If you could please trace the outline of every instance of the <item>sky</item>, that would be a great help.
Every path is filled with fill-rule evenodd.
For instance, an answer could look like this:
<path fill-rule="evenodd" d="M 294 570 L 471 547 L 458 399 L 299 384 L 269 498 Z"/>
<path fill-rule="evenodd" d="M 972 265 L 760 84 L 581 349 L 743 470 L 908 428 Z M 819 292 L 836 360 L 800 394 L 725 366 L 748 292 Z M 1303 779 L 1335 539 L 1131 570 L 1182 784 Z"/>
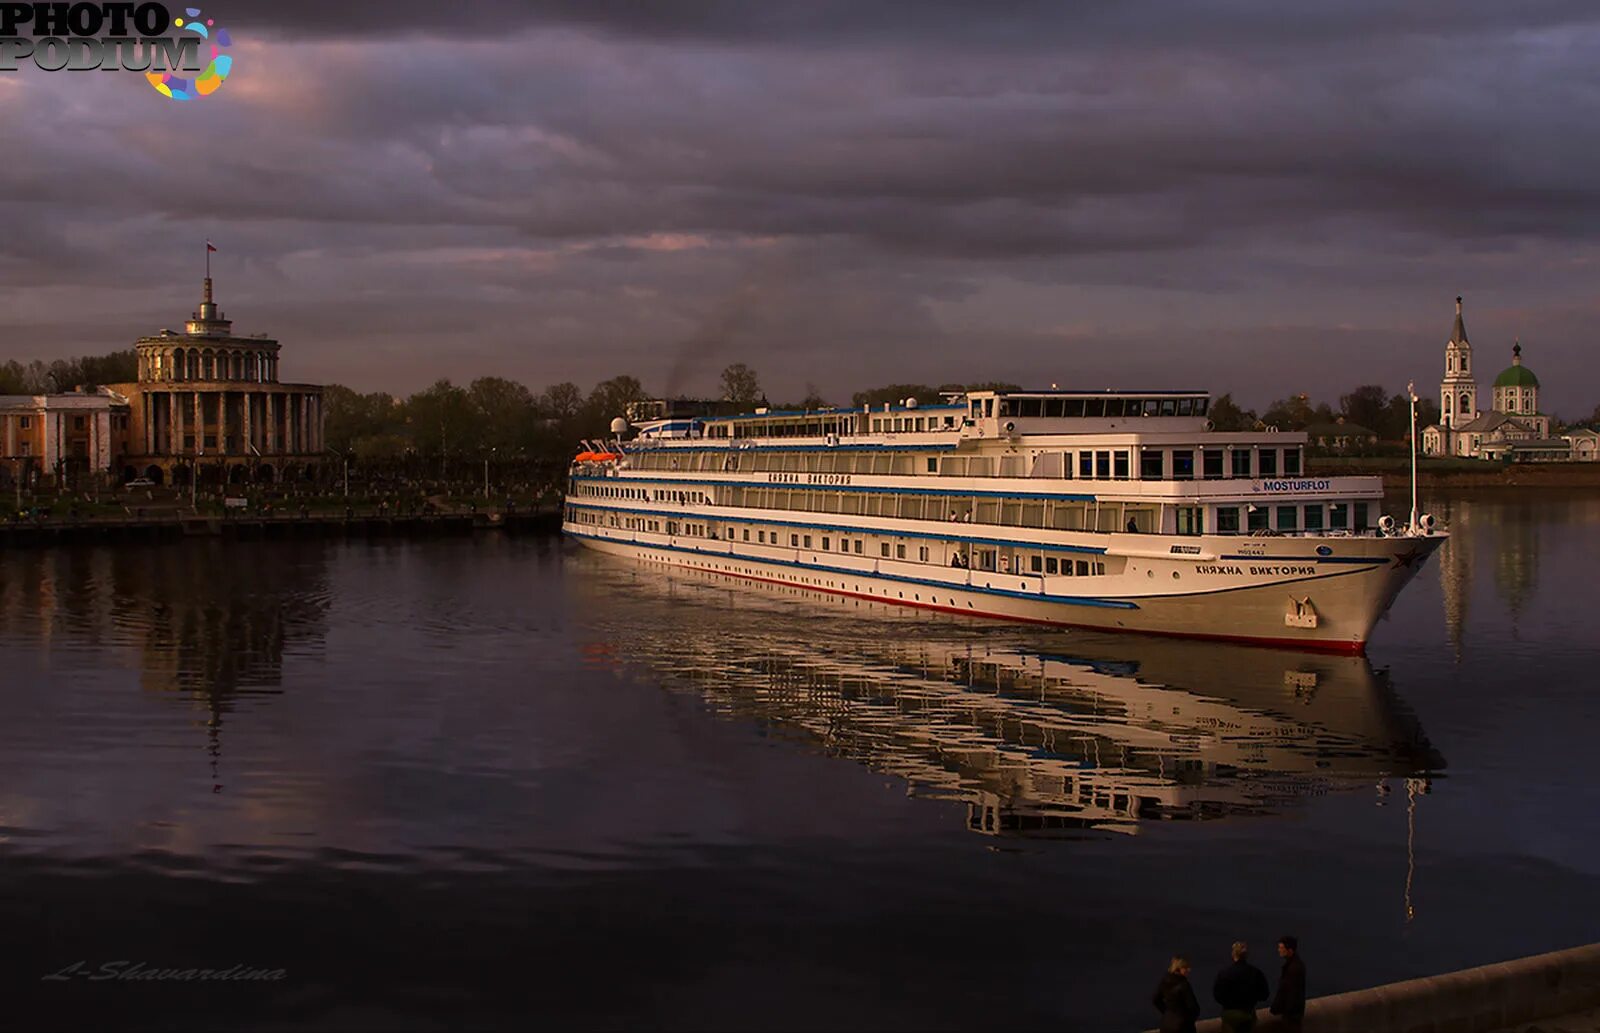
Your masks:
<path fill-rule="evenodd" d="M 133 72 L 0 72 L 0 361 L 105 352 L 182 321 L 198 300 L 206 238 L 213 240 L 217 298 L 239 332 L 280 338 L 284 379 L 408 393 L 441 378 L 511 377 L 533 388 L 633 374 L 653 393 L 712 395 L 728 362 L 751 364 L 774 402 L 816 391 L 836 402 L 877 383 L 1009 380 L 1032 386 L 1212 389 L 1258 407 L 1295 392 L 1329 400 L 1363 382 L 1436 394 L 1458 293 L 1483 379 L 1508 363 L 1514 337 L 1544 384 L 1543 409 L 1580 417 L 1600 403 L 1591 332 L 1600 322 L 1600 9 L 1586 3 L 1192 3 L 704 2 L 235 3 L 204 10 L 232 32 L 235 70 L 217 94 L 186 104 L 163 98 Z"/>

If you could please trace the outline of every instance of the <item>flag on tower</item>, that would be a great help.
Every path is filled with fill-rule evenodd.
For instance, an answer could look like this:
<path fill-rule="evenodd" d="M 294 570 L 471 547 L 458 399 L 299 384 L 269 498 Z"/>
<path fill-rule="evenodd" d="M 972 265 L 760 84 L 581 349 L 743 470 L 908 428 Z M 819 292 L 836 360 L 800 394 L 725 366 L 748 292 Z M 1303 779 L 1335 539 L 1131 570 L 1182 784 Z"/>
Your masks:
<path fill-rule="evenodd" d="M 216 252 L 218 249 L 213 245 L 209 239 L 207 239 L 206 244 L 207 252 Z"/>

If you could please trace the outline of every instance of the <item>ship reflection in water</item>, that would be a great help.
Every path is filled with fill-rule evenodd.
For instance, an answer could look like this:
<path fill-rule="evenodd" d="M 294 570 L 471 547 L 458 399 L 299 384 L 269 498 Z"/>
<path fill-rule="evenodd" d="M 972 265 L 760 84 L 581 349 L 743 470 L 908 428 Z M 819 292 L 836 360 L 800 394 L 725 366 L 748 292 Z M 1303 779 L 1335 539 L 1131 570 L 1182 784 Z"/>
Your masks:
<path fill-rule="evenodd" d="M 764 586 L 589 554 L 579 590 L 588 624 L 601 635 L 588 646 L 591 658 L 625 667 L 640 665 L 670 690 L 693 693 L 726 717 L 759 722 L 772 733 L 806 739 L 828 752 L 904 780 L 912 796 L 965 802 L 970 830 L 989 835 L 1063 835 L 1088 829 L 1137 834 L 1143 821 L 1211 818 L 1272 811 L 1301 798 L 1337 790 L 1387 788 L 1387 779 L 1404 777 L 1413 793 L 1445 765 L 1411 714 L 1365 657 L 1320 655 L 1167 639 L 998 627 L 785 587 Z M 676 607 L 678 621 L 660 621 L 662 603 Z"/>

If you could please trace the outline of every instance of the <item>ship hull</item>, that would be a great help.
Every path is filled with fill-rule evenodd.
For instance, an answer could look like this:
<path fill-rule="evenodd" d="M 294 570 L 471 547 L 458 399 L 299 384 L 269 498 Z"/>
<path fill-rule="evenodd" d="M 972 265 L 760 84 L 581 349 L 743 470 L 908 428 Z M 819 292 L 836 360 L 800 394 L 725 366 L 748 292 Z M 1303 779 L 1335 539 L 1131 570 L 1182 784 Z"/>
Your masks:
<path fill-rule="evenodd" d="M 1250 555 L 1166 556 L 1152 549 L 1129 561 L 1123 576 L 1096 581 L 1096 595 L 1079 594 L 1089 579 L 1051 578 L 773 549 L 782 555 L 754 555 L 734 544 L 623 534 L 569 523 L 565 533 L 587 547 L 656 564 L 930 610 L 1018 622 L 1346 653 L 1363 653 L 1373 626 L 1445 536 L 1335 539 L 1337 555 L 1317 556 L 1318 538 L 1207 539 L 1210 547 L 1250 550 Z"/>

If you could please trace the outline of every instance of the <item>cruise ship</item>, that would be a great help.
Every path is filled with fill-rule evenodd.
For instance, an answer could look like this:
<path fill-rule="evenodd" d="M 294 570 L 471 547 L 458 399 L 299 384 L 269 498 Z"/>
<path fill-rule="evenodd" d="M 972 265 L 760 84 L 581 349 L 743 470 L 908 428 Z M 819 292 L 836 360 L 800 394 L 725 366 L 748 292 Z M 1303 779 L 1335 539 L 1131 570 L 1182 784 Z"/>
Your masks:
<path fill-rule="evenodd" d="M 1382 478 L 1307 475 L 1304 432 L 1218 432 L 1211 427 L 1205 391 L 1046 391 L 957 392 L 929 405 L 914 398 L 857 409 L 756 412 L 732 416 L 612 423 L 615 440 L 579 453 L 571 465 L 563 518 L 564 533 L 595 549 L 675 566 L 910 606 L 1007 620 L 1359 653 L 1395 596 L 1447 537 L 1414 509 L 1404 525 L 1382 512 Z"/>

